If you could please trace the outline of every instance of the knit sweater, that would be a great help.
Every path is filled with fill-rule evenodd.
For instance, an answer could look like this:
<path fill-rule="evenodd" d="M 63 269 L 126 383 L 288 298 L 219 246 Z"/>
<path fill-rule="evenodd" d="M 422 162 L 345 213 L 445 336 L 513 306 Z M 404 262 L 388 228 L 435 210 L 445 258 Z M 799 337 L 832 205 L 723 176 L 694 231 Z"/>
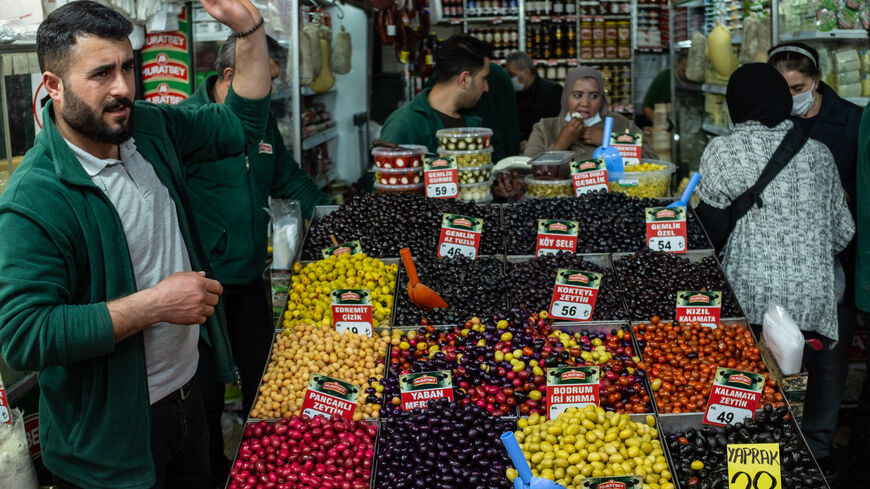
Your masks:
<path fill-rule="evenodd" d="M 811 139 L 761 193 L 762 207 L 754 206 L 736 225 L 723 251 L 723 268 L 750 323 L 760 324 L 769 300 L 777 301 L 787 309 L 802 330 L 813 331 L 836 341 L 838 336 L 834 275 L 834 256 L 848 244 L 855 232 L 855 226 L 847 207 L 837 169 L 831 153 L 823 144 Z M 792 124 L 787 120 L 773 128 L 751 121 L 736 125 L 732 135 L 714 138 L 706 148 L 700 162 L 701 182 L 697 190 L 701 200 L 714 207 L 724 208 L 756 182 L 766 164 Z"/>

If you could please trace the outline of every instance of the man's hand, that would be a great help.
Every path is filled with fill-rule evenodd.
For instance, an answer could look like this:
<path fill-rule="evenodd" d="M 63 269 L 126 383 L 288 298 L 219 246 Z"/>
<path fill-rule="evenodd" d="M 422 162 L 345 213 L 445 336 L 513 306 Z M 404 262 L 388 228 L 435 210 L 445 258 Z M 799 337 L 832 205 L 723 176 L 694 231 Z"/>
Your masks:
<path fill-rule="evenodd" d="M 578 141 L 583 134 L 585 128 L 582 119 L 573 117 L 562 129 L 554 145 L 554 150 L 561 151 L 570 149 L 573 144 Z"/>
<path fill-rule="evenodd" d="M 152 288 L 156 298 L 161 321 L 182 325 L 203 324 L 214 312 L 214 308 L 223 289 L 218 281 L 206 278 L 204 272 L 181 272 L 170 275 Z"/>
<path fill-rule="evenodd" d="M 260 20 L 260 16 L 257 10 L 249 0 L 200 0 L 201 4 L 211 17 L 230 28 L 235 33 L 249 31 Z"/>
<path fill-rule="evenodd" d="M 512 202 L 519 200 L 525 194 L 525 182 L 515 173 L 500 173 L 493 186 L 493 194 L 500 199 Z"/>
<path fill-rule="evenodd" d="M 602 145 L 604 133 L 603 128 L 599 127 L 586 127 L 582 135 L 581 139 L 583 143 L 587 145 L 598 146 Z"/>

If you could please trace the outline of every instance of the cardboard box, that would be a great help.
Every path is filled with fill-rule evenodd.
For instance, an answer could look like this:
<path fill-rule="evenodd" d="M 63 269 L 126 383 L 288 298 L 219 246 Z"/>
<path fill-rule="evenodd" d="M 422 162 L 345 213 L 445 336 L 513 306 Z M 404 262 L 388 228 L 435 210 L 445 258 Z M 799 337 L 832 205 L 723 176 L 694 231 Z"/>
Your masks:
<path fill-rule="evenodd" d="M 762 358 L 771 376 L 778 384 L 783 393 L 784 397 L 792 404 L 803 401 L 806 395 L 808 375 L 806 368 L 802 365 L 800 372 L 789 376 L 784 376 L 780 370 L 773 355 L 762 337 L 758 343 Z"/>

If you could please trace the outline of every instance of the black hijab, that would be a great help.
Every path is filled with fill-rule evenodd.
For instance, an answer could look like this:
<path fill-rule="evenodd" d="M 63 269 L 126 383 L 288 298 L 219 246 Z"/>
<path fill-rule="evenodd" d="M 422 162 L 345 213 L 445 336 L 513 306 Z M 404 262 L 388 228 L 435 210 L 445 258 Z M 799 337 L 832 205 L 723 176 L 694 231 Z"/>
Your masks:
<path fill-rule="evenodd" d="M 764 63 L 750 63 L 742 66 L 732 73 L 727 86 L 726 99 L 731 119 L 734 124 L 750 121 L 757 121 L 768 127 L 772 128 L 788 118 L 792 109 L 793 101 L 787 82 L 777 70 L 768 64 Z"/>

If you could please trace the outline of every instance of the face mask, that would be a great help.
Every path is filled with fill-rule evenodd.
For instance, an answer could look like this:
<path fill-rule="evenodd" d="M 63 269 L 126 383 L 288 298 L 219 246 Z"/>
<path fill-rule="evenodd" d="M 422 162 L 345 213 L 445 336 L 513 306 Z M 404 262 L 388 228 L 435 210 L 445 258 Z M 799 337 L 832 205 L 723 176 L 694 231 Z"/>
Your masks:
<path fill-rule="evenodd" d="M 791 113 L 794 116 L 801 116 L 807 113 L 811 107 L 814 101 L 813 91 L 814 93 L 815 84 L 813 84 L 810 90 L 793 96 L 793 107 Z"/>
<path fill-rule="evenodd" d="M 513 87 L 514 91 L 516 92 L 520 92 L 525 88 L 523 84 L 519 81 L 518 77 L 512 77 L 511 80 Z"/>
<path fill-rule="evenodd" d="M 596 114 L 589 118 L 584 120 L 583 123 L 585 127 L 589 127 L 601 122 L 602 119 L 599 113 L 596 113 Z"/>

